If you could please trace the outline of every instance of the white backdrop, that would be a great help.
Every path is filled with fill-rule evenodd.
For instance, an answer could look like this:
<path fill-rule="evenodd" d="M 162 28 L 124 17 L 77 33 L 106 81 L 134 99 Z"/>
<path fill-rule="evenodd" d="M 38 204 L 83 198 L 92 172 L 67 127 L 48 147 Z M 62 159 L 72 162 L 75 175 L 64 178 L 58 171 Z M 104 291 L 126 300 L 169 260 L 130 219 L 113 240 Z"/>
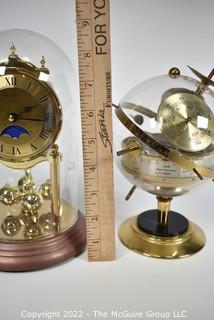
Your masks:
<path fill-rule="evenodd" d="M 61 312 L 61 318 L 53 317 L 49 319 L 64 319 L 64 312 L 70 310 L 83 310 L 85 314 L 83 319 L 95 319 L 93 311 L 111 312 L 111 310 L 144 312 L 144 319 L 157 319 L 159 315 L 166 316 L 170 313 L 173 320 L 173 312 L 185 310 L 187 318 L 191 320 L 211 319 L 213 315 L 214 279 L 213 275 L 214 265 L 214 244 L 213 183 L 208 183 L 196 191 L 174 200 L 173 207 L 201 226 L 207 235 L 207 245 L 201 252 L 190 258 L 173 261 L 156 260 L 141 256 L 129 251 L 117 241 L 117 258 L 114 262 L 96 263 L 88 263 L 85 254 L 62 265 L 41 271 L 25 273 L 0 273 L 1 292 L 0 305 L 1 318 L 5 320 L 27 319 L 21 311 L 38 312 Z M 178 66 L 184 74 L 191 75 L 185 65 L 189 64 L 207 75 L 214 65 L 213 53 L 214 49 L 213 38 L 214 31 L 213 20 L 214 4 L 212 0 L 158 0 L 111 0 L 112 71 L 113 85 L 113 100 L 116 104 L 128 90 L 140 81 L 154 75 L 166 73 L 171 66 Z M 1 15 L 0 30 L 12 28 L 24 28 L 44 34 L 57 43 L 71 60 L 76 73 L 76 89 L 78 94 L 77 61 L 74 0 L 19 0 L 0 0 Z M 128 203 L 123 199 L 131 186 L 115 167 L 115 207 L 117 228 L 124 219 L 157 205 L 154 197 L 138 190 Z M 79 152 L 79 177 L 82 182 L 81 159 L 81 152 Z M 83 191 L 79 198 L 79 208 L 83 209 Z M 149 318 L 149 310 L 160 313 Z M 48 319 L 44 314 L 42 319 Z"/>

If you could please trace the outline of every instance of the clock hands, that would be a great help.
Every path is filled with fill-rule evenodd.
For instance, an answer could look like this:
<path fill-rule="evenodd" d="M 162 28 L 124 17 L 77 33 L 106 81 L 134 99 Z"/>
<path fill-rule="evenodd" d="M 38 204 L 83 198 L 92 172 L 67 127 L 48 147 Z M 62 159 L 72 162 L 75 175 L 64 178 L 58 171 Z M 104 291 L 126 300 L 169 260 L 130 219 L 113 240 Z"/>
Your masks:
<path fill-rule="evenodd" d="M 20 115 L 24 113 L 30 112 L 33 108 L 34 107 L 38 105 L 40 103 L 38 102 L 30 106 L 26 106 L 18 115 Z"/>
<path fill-rule="evenodd" d="M 29 106 L 24 107 L 24 108 L 18 115 L 17 113 L 18 116 L 23 114 L 24 113 L 32 112 L 30 111 L 36 106 L 41 103 L 41 101 L 37 101 L 37 102 Z"/>
<path fill-rule="evenodd" d="M 29 118 L 21 117 L 19 116 L 23 113 L 22 112 L 18 114 L 16 113 L 10 113 L 8 117 L 8 121 L 11 122 L 16 122 L 18 120 L 22 120 L 35 121 L 40 122 L 44 121 L 43 119 L 35 118 Z"/>
<path fill-rule="evenodd" d="M 37 101 L 37 102 L 31 105 L 27 106 L 26 105 L 20 113 L 17 113 L 13 112 L 9 114 L 8 119 L 9 122 L 14 122 L 20 119 L 21 120 L 25 120 L 42 122 L 44 120 L 42 119 L 32 118 L 28 118 L 20 117 L 22 114 L 31 112 L 32 109 L 36 106 L 41 103 L 41 101 Z"/>
<path fill-rule="evenodd" d="M 36 106 L 41 103 L 41 101 L 37 101 L 37 102 L 31 105 L 27 106 L 26 105 L 20 113 L 17 113 L 13 112 L 9 114 L 8 119 L 10 122 L 14 122 L 19 119 L 21 119 L 25 120 L 25 118 L 21 118 L 20 115 L 22 115 L 22 114 L 31 112 L 32 109 Z M 32 120 L 31 118 L 29 119 L 26 118 L 26 120 Z M 34 121 L 37 121 L 37 119 L 34 119 Z"/>
<path fill-rule="evenodd" d="M 43 119 L 35 118 L 29 118 L 19 117 L 16 119 L 20 120 L 18 119 L 22 120 L 33 121 L 39 122 L 43 122 L 44 120 Z"/>

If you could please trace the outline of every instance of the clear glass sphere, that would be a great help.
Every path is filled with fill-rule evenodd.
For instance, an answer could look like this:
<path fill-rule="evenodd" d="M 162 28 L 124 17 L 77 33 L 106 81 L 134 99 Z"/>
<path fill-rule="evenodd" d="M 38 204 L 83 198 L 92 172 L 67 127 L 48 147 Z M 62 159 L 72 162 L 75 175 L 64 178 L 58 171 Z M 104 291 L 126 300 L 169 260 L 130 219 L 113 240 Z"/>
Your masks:
<path fill-rule="evenodd" d="M 121 101 L 118 108 L 116 108 L 116 114 L 120 121 L 117 137 L 117 150 L 126 150 L 119 153 L 117 162 L 120 169 L 125 176 L 134 184 L 153 194 L 169 197 L 183 194 L 189 191 L 192 187 L 214 176 L 214 92 L 201 81 L 187 76 L 180 75 L 179 70 L 174 68 L 176 73 L 171 72 L 167 75 L 157 76 L 142 82 L 128 92 Z"/>

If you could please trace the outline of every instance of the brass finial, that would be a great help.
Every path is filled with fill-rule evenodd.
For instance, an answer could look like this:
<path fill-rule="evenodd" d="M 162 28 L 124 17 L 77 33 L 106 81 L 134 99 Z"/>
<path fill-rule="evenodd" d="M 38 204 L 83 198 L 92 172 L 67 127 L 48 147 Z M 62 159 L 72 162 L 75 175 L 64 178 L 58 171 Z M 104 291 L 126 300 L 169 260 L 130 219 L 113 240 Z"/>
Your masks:
<path fill-rule="evenodd" d="M 41 69 L 45 69 L 46 68 L 45 63 L 46 65 L 46 61 L 44 57 L 45 56 L 42 56 L 40 62 L 40 67 Z"/>
<path fill-rule="evenodd" d="M 16 52 L 16 48 L 14 44 L 13 42 L 10 48 L 11 54 L 10 52 L 10 57 L 17 57 Z"/>
<path fill-rule="evenodd" d="M 176 77 L 180 76 L 180 70 L 176 67 L 172 67 L 169 71 L 168 73 L 171 78 L 178 78 Z"/>

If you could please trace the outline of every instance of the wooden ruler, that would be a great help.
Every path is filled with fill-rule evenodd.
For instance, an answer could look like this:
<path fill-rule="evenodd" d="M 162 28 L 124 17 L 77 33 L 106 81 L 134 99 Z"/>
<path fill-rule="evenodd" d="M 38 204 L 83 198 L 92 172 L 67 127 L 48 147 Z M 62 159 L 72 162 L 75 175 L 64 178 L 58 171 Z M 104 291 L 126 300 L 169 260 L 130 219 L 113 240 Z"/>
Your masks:
<path fill-rule="evenodd" d="M 112 136 L 111 77 L 110 48 L 109 0 L 76 0 L 77 33 L 79 66 L 80 95 L 82 127 L 83 151 L 84 172 L 86 219 L 86 225 L 88 252 L 88 257 L 89 261 L 101 261 L 114 259 L 115 255 L 114 202 L 113 177 Z"/>

